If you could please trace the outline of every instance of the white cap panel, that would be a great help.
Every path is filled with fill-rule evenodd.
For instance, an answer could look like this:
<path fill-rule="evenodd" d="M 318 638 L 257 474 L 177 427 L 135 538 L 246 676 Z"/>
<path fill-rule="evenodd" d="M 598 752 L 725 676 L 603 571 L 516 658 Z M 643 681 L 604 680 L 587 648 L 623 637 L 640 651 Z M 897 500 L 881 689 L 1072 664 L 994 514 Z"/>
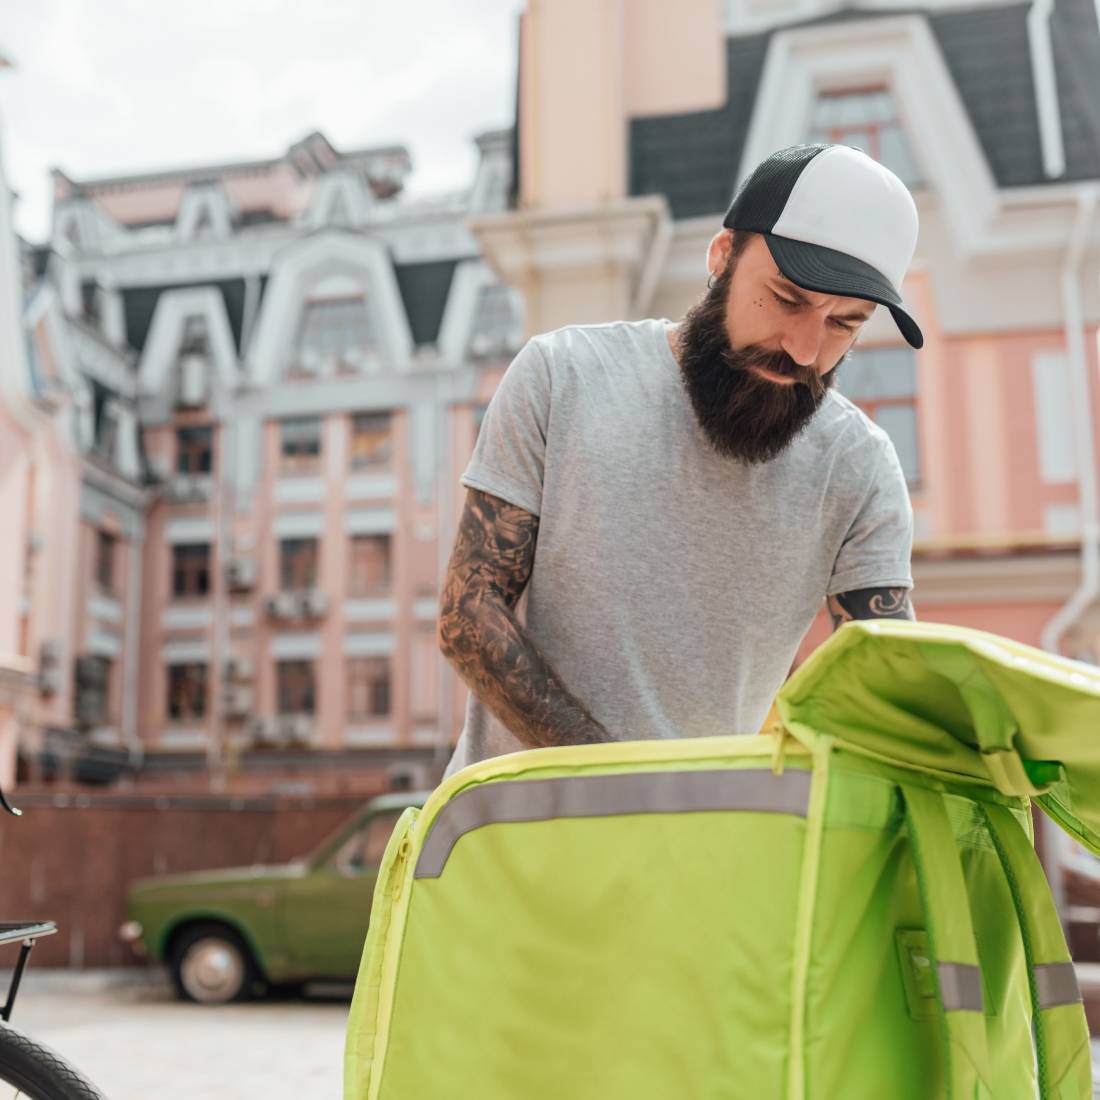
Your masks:
<path fill-rule="evenodd" d="M 896 175 L 861 151 L 845 146 L 833 146 L 814 157 L 804 168 L 794 186 L 782 214 L 771 231 L 775 235 L 826 247 L 858 258 L 885 276 L 899 293 L 917 243 L 918 217 L 915 204 L 907 188 Z"/>

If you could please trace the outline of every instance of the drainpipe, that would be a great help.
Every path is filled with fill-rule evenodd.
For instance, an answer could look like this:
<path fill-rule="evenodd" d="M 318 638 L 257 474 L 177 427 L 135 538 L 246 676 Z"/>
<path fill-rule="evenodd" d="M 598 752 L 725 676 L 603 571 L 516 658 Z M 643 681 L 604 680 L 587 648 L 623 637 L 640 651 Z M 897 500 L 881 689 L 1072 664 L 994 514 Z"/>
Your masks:
<path fill-rule="evenodd" d="M 1100 526 L 1098 516 L 1093 406 L 1084 338 L 1084 319 L 1079 270 L 1083 264 L 1086 245 L 1100 196 L 1100 186 L 1093 185 L 1078 192 L 1078 208 L 1061 276 L 1065 336 L 1071 396 L 1081 521 L 1081 578 L 1078 588 L 1044 627 L 1041 636 L 1042 648 L 1057 655 L 1063 637 L 1095 600 L 1100 590 Z M 1059 828 L 1044 815 L 1040 822 L 1040 850 L 1058 912 L 1066 925 L 1063 851 L 1066 843 Z"/>
<path fill-rule="evenodd" d="M 1027 16 L 1028 36 L 1045 176 L 1052 179 L 1060 177 L 1065 173 L 1065 152 L 1050 26 L 1050 20 L 1053 14 L 1054 0 L 1033 0 Z"/>
<path fill-rule="evenodd" d="M 1093 405 L 1084 340 L 1084 319 L 1079 273 L 1095 211 L 1100 200 L 1100 186 L 1094 185 L 1078 193 L 1078 210 L 1061 276 L 1065 336 L 1070 386 L 1078 480 L 1082 544 L 1081 584 L 1067 602 L 1046 624 L 1041 635 L 1041 645 L 1049 652 L 1058 653 L 1062 637 L 1100 593 L 1100 526 L 1098 520 L 1096 461 L 1093 421 Z"/>

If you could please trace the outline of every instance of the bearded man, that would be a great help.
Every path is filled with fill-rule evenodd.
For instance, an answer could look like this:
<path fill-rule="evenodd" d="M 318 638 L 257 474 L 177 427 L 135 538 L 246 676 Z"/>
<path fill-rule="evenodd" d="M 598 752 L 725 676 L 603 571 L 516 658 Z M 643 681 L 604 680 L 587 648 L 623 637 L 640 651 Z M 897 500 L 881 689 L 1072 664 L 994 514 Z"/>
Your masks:
<path fill-rule="evenodd" d="M 760 164 L 740 189 L 707 251 L 708 291 L 679 324 L 657 320 L 566 327 L 531 339 L 511 363 L 486 413 L 476 449 L 462 480 L 468 491 L 441 600 L 439 646 L 470 688 L 465 725 L 446 775 L 477 760 L 526 748 L 608 741 L 757 732 L 811 622 L 826 600 L 836 626 L 852 618 L 910 618 L 912 515 L 903 474 L 888 436 L 833 388 L 838 370 L 877 305 L 886 306 L 910 346 L 922 346 L 921 331 L 902 303 L 899 289 L 916 247 L 918 224 L 913 198 L 895 175 L 858 150 L 837 145 L 804 145 L 781 150 Z"/>

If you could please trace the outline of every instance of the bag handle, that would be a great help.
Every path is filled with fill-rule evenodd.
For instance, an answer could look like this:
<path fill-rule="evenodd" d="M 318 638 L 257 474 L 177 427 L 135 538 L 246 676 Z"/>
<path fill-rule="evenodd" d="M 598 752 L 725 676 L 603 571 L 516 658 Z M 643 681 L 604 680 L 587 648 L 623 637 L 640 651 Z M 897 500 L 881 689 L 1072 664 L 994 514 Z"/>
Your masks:
<path fill-rule="evenodd" d="M 1041 865 L 1026 832 L 1006 807 L 982 802 L 982 808 L 1011 892 L 1023 942 L 1032 1007 L 1033 1029 L 1041 1100 L 1090 1100 L 1092 1095 L 1089 1032 L 1076 976 L 1053 899 Z"/>
<path fill-rule="evenodd" d="M 931 962 L 934 974 L 944 1062 L 944 1079 L 946 1100 L 982 1100 L 991 1096 L 987 1041 L 980 967 L 970 914 L 969 901 L 956 842 L 941 794 L 921 787 L 900 786 L 924 914 Z"/>

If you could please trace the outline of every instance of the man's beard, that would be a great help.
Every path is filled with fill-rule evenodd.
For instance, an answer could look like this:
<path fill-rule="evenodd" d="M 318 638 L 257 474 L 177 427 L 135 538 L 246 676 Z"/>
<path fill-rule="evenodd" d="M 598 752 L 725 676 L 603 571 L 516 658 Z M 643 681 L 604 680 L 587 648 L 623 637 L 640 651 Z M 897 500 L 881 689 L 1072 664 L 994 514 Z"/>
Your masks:
<path fill-rule="evenodd" d="M 677 333 L 681 375 L 698 422 L 716 452 L 752 465 L 769 461 L 781 453 L 803 430 L 835 381 L 836 367 L 822 375 L 812 368 L 802 367 L 783 351 L 772 352 L 753 346 L 734 350 L 726 332 L 726 301 L 735 263 L 731 263 L 704 296 L 687 314 Z M 752 366 L 798 380 L 793 384 L 774 383 L 752 372 Z"/>

